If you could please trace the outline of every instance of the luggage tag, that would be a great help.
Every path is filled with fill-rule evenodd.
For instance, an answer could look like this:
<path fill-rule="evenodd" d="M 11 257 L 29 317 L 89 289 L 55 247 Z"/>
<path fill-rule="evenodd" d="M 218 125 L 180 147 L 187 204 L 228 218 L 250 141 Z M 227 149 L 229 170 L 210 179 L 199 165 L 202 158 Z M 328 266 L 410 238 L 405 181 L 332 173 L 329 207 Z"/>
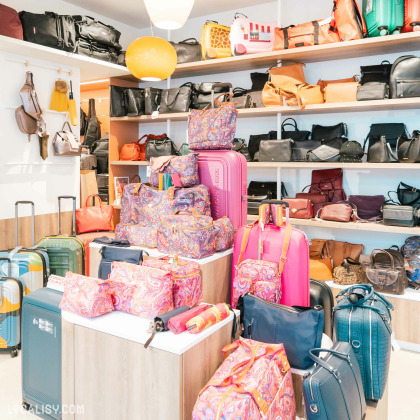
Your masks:
<path fill-rule="evenodd" d="M 146 176 L 149 177 L 151 176 L 151 172 L 152 172 L 150 164 L 148 167 L 147 165 L 146 172 Z"/>
<path fill-rule="evenodd" d="M 173 186 L 177 187 L 181 187 L 182 189 L 182 185 L 179 174 L 172 174 L 170 175 Z"/>

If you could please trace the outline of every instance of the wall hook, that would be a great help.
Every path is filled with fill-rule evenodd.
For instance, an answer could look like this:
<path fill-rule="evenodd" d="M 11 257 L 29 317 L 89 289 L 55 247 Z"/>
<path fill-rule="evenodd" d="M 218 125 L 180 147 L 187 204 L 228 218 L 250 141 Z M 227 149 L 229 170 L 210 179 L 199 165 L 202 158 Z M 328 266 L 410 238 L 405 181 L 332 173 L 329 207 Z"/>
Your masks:
<path fill-rule="evenodd" d="M 30 62 L 29 61 L 25 61 L 24 63 L 26 67 L 29 67 L 30 66 Z"/>

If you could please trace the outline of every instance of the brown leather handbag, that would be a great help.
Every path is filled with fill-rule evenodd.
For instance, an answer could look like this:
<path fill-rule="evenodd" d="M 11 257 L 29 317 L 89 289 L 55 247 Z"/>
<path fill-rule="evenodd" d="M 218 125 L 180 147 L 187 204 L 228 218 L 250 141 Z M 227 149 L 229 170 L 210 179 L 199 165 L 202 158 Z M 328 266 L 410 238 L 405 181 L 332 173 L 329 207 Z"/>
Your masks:
<path fill-rule="evenodd" d="M 303 69 L 305 64 L 297 62 L 293 64 L 283 65 L 284 66 L 270 68 L 269 72 L 270 74 L 270 81 L 276 86 L 281 88 L 282 86 L 291 82 L 296 85 L 302 84 L 306 84 L 306 81 Z"/>
<path fill-rule="evenodd" d="M 352 205 L 347 203 L 339 202 L 337 203 L 331 203 L 324 206 L 317 213 L 316 217 L 326 221 L 347 222 L 351 221 L 356 222 L 357 215 L 355 210 Z"/>
<path fill-rule="evenodd" d="M 282 106 L 283 104 L 283 96 L 282 96 L 280 88 L 276 87 L 273 83 L 269 82 L 267 82 L 264 87 L 262 93 L 262 101 L 265 107 L 266 106 Z"/>
<path fill-rule="evenodd" d="M 324 193 L 322 190 L 317 187 L 313 187 L 311 192 L 305 192 L 305 191 L 308 187 L 312 187 L 309 185 L 303 189 L 301 193 L 297 193 L 296 196 L 297 199 L 306 199 L 311 200 L 313 207 L 313 213 L 316 214 L 328 201 L 328 194 Z"/>
<path fill-rule="evenodd" d="M 356 82 L 356 76 L 354 76 L 350 78 L 331 80 L 324 80 L 320 79 L 317 84 L 320 86 L 322 93 L 325 93 L 325 90 L 328 85 L 332 84 L 343 83 Z"/>
<path fill-rule="evenodd" d="M 289 202 L 289 214 L 290 218 L 305 219 L 309 219 L 313 217 L 313 208 L 311 200 L 307 199 L 289 198 L 284 198 L 283 201 Z M 283 214 L 285 217 L 285 209 L 283 209 Z"/>
<path fill-rule="evenodd" d="M 319 104 L 324 103 L 324 98 L 318 85 L 312 85 L 306 84 L 295 85 L 291 83 L 288 83 L 281 86 L 281 91 L 285 98 L 286 103 L 291 106 L 298 105 L 301 109 L 305 109 L 306 105 L 313 104 Z"/>
<path fill-rule="evenodd" d="M 346 102 L 350 102 L 357 101 L 357 89 L 360 83 L 356 82 L 348 82 L 346 83 L 335 83 L 327 85 L 324 96 L 325 96 L 325 102 L 327 103 Z"/>
<path fill-rule="evenodd" d="M 364 250 L 364 245 L 360 244 L 354 244 L 346 242 L 331 240 L 326 240 L 323 250 L 324 255 L 330 256 L 333 260 L 333 264 L 334 268 L 339 266 L 343 263 L 345 258 L 350 258 L 356 261 L 358 261 L 360 257 Z"/>

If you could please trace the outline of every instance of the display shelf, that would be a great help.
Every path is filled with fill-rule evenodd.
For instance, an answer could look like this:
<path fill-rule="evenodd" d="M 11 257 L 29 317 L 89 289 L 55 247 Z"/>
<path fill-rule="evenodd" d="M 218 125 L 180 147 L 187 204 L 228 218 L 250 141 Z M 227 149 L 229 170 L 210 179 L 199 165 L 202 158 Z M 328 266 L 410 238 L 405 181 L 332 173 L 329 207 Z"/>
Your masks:
<path fill-rule="evenodd" d="M 146 166 L 150 165 L 150 162 L 148 161 L 122 161 L 118 160 L 120 161 L 110 161 L 109 163 L 110 165 L 129 166 Z"/>
<path fill-rule="evenodd" d="M 387 163 L 371 163 L 367 162 L 357 163 L 333 162 L 248 162 L 247 165 L 250 168 L 281 168 L 302 169 L 309 168 L 307 169 L 318 168 L 335 168 L 339 167 L 345 169 L 411 169 L 409 170 L 420 169 L 420 163 L 401 163 L 397 162 Z"/>
<path fill-rule="evenodd" d="M 304 110 L 296 106 L 271 106 L 260 108 L 238 109 L 238 117 L 242 118 L 261 117 L 273 116 L 279 113 L 286 115 L 311 114 L 337 113 L 348 112 L 369 112 L 385 110 L 395 110 L 416 109 L 420 108 L 420 97 L 409 98 L 352 102 L 324 103 L 320 104 L 308 105 Z M 111 121 L 117 122 L 138 123 L 148 123 L 165 121 L 169 120 L 174 121 L 186 121 L 190 115 L 187 111 L 180 113 L 175 113 L 159 114 L 156 118 L 149 115 L 144 115 L 136 117 L 112 117 Z"/>
<path fill-rule="evenodd" d="M 313 219 L 301 219 L 291 218 L 290 221 L 292 225 L 299 226 L 308 226 L 312 227 L 325 228 L 349 230 L 379 232 L 398 234 L 415 235 L 420 235 L 420 227 L 408 227 L 388 226 L 381 223 L 370 223 L 336 222 Z M 247 218 L 248 222 L 254 222 L 258 220 L 258 215 L 248 215 Z"/>
<path fill-rule="evenodd" d="M 380 37 L 307 47 L 302 47 L 279 51 L 274 51 L 252 54 L 246 54 L 241 56 L 179 64 L 171 78 L 187 77 L 248 70 L 267 67 L 268 68 L 277 64 L 278 60 L 287 60 L 300 61 L 306 63 L 346 59 L 350 58 L 374 55 L 380 55 L 394 53 L 402 53 L 419 49 L 420 43 L 420 33 L 415 32 L 407 34 L 393 35 Z M 129 76 L 132 80 L 135 77 Z"/>
<path fill-rule="evenodd" d="M 25 57 L 27 61 L 31 64 L 30 60 L 32 59 L 49 61 L 57 64 L 58 68 L 62 66 L 70 66 L 80 68 L 80 81 L 87 81 L 112 77 L 130 77 L 130 72 L 126 67 L 85 56 L 63 51 L 48 47 L 0 35 L 0 51 L 18 54 Z"/>

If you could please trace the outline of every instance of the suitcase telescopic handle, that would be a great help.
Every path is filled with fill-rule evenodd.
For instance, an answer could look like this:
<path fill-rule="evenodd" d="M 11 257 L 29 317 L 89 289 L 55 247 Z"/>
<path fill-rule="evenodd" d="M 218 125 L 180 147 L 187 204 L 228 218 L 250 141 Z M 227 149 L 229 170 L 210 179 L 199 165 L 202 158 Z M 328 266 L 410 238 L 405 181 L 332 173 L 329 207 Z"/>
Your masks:
<path fill-rule="evenodd" d="M 289 203 L 285 201 L 279 200 L 262 200 L 261 202 L 261 206 L 263 204 L 269 204 L 284 205 L 286 209 L 286 225 L 289 221 Z"/>
<path fill-rule="evenodd" d="M 58 214 L 59 234 L 60 236 L 61 234 L 61 200 L 66 199 L 72 199 L 73 203 L 72 227 L 72 236 L 76 236 L 76 197 L 72 196 L 59 196 L 58 199 L 58 204 L 59 210 Z"/>
<path fill-rule="evenodd" d="M 19 241 L 18 237 L 19 229 L 18 225 L 19 215 L 18 213 L 19 205 L 31 205 L 31 225 L 32 243 L 32 247 L 36 246 L 35 245 L 35 234 L 34 230 L 35 222 L 35 207 L 34 202 L 30 201 L 19 201 L 15 202 L 15 246 L 18 247 L 19 245 Z"/>
<path fill-rule="evenodd" d="M 7 261 L 8 263 L 8 273 L 6 273 L 6 276 L 11 276 L 12 271 L 11 268 L 11 263 L 12 263 L 10 258 L 2 257 L 0 257 L 0 261 Z M 2 277 L 1 273 L 0 276 L 1 277 Z"/>

